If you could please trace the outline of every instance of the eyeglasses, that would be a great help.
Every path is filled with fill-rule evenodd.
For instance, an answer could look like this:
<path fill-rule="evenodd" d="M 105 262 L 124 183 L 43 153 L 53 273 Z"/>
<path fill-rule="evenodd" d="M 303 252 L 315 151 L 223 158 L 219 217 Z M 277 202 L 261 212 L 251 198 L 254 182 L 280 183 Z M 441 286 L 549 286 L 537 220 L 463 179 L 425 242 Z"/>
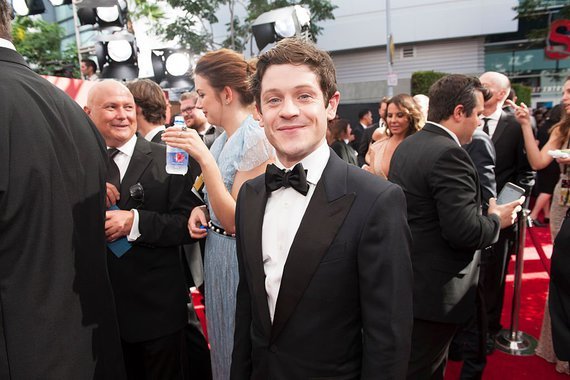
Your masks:
<path fill-rule="evenodd" d="M 183 114 L 188 114 L 192 112 L 196 107 L 194 106 L 192 107 L 188 107 L 183 109 L 182 108 L 180 112 Z"/>

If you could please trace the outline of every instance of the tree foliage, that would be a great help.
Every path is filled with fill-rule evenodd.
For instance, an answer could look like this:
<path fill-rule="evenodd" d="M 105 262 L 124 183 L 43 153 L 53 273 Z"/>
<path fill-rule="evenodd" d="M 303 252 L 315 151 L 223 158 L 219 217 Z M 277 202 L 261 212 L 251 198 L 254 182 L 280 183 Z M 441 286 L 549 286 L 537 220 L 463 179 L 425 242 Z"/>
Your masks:
<path fill-rule="evenodd" d="M 431 71 L 419 71 L 412 73 L 411 82 L 411 91 L 412 95 L 423 94 L 427 95 L 432 84 L 441 78 L 449 74 L 446 73 Z"/>
<path fill-rule="evenodd" d="M 251 0 L 245 3 L 239 0 L 167 0 L 169 4 L 182 10 L 185 14 L 166 25 L 158 25 L 157 31 L 168 40 L 177 39 L 181 45 L 191 49 L 196 52 L 201 52 L 221 47 L 227 47 L 239 51 L 244 51 L 251 39 L 251 25 L 258 16 L 267 11 L 283 7 L 299 4 L 308 7 L 311 13 L 311 32 L 315 40 L 322 31 L 322 27 L 318 26 L 317 22 L 329 19 L 334 19 L 333 11 L 336 7 L 328 0 L 302 0 L 298 1 L 286 0 Z M 228 35 L 220 44 L 215 44 L 211 25 L 219 22 L 215 13 L 222 7 L 227 7 L 230 15 L 230 21 L 226 24 Z M 238 6 L 246 11 L 246 16 L 239 18 Z"/>
<path fill-rule="evenodd" d="M 12 34 L 13 42 L 19 52 L 27 61 L 32 69 L 40 74 L 79 77 L 79 66 L 77 56 L 77 51 L 75 45 L 70 46 L 62 52 L 61 49 L 61 42 L 64 34 L 64 30 L 60 25 L 29 17 L 18 17 L 14 20 Z"/>

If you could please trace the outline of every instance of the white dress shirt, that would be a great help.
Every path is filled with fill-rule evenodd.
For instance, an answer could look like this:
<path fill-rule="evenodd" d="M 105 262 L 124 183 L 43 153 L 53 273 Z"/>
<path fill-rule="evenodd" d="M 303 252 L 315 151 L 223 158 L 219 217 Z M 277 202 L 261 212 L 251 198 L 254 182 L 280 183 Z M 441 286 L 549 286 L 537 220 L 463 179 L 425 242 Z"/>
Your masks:
<path fill-rule="evenodd" d="M 440 124 L 430 121 L 428 122 L 438 127 L 443 130 L 451 136 L 456 143 L 460 146 L 462 146 L 461 145 L 457 136 L 452 131 Z"/>
<path fill-rule="evenodd" d="M 490 115 L 488 116 L 482 116 L 481 119 L 481 128 L 483 127 L 484 123 L 483 118 L 485 118 L 489 119 L 487 123 L 487 124 L 489 131 L 489 136 L 492 138 L 497 127 L 499 119 L 500 119 L 502 112 L 502 108 L 498 106 L 497 110 Z"/>
<path fill-rule="evenodd" d="M 121 146 L 116 148 L 119 152 L 114 156 L 113 161 L 117 164 L 120 174 L 121 183 L 129 165 L 131 159 L 133 155 L 137 139 L 136 133 L 125 144 Z M 127 240 L 132 242 L 141 236 L 139 229 L 139 215 L 137 209 L 132 209 L 134 216 L 133 223 L 129 235 L 127 236 Z"/>
<path fill-rule="evenodd" d="M 316 185 L 319 180 L 330 157 L 330 149 L 324 140 L 317 149 L 300 162 L 307 171 L 307 180 L 310 189 L 305 197 L 293 188 L 283 188 L 273 191 L 268 198 L 265 210 L 262 231 L 262 253 L 265 276 L 265 285 L 271 320 L 273 319 L 284 267 L 292 244 L 307 207 L 313 195 Z M 290 170 L 292 168 L 286 168 L 276 159 L 275 165 L 282 169 Z"/>
<path fill-rule="evenodd" d="M 15 47 L 11 41 L 1 38 L 0 39 L 0 47 L 2 47 L 7 48 L 12 50 L 16 50 Z"/>
<path fill-rule="evenodd" d="M 161 126 L 158 126 L 149 131 L 144 137 L 147 141 L 151 142 L 154 137 L 161 131 L 163 131 L 166 129 L 164 125 L 159 125 Z"/>

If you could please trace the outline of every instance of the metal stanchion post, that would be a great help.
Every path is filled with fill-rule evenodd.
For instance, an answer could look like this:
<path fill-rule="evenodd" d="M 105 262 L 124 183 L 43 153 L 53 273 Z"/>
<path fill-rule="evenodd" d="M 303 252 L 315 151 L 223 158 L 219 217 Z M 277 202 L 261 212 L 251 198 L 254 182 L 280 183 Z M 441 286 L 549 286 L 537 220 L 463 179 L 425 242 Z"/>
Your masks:
<path fill-rule="evenodd" d="M 530 211 L 524 208 L 519 215 L 518 223 L 519 233 L 516 248 L 517 255 L 516 256 L 514 282 L 514 287 L 512 304 L 511 323 L 510 330 L 503 329 L 498 334 L 496 340 L 496 347 L 503 352 L 518 356 L 524 356 L 533 355 L 538 342 L 534 337 L 519 330 L 519 317 L 521 301 L 521 289 L 524 261 L 524 250 L 526 235 L 526 228 L 532 223 L 529 217 Z"/>

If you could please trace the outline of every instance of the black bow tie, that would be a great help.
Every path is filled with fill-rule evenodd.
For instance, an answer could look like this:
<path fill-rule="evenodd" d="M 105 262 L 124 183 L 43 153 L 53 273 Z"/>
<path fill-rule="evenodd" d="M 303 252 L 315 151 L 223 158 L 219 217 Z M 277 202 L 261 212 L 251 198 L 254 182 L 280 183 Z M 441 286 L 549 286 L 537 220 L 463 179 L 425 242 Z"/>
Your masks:
<path fill-rule="evenodd" d="M 268 165 L 265 174 L 265 184 L 268 192 L 272 192 L 283 187 L 287 188 L 291 187 L 303 195 L 307 195 L 309 188 L 306 177 L 306 170 L 304 170 L 302 164 L 298 163 L 292 170 L 287 172 L 279 168 L 273 164 Z"/>

